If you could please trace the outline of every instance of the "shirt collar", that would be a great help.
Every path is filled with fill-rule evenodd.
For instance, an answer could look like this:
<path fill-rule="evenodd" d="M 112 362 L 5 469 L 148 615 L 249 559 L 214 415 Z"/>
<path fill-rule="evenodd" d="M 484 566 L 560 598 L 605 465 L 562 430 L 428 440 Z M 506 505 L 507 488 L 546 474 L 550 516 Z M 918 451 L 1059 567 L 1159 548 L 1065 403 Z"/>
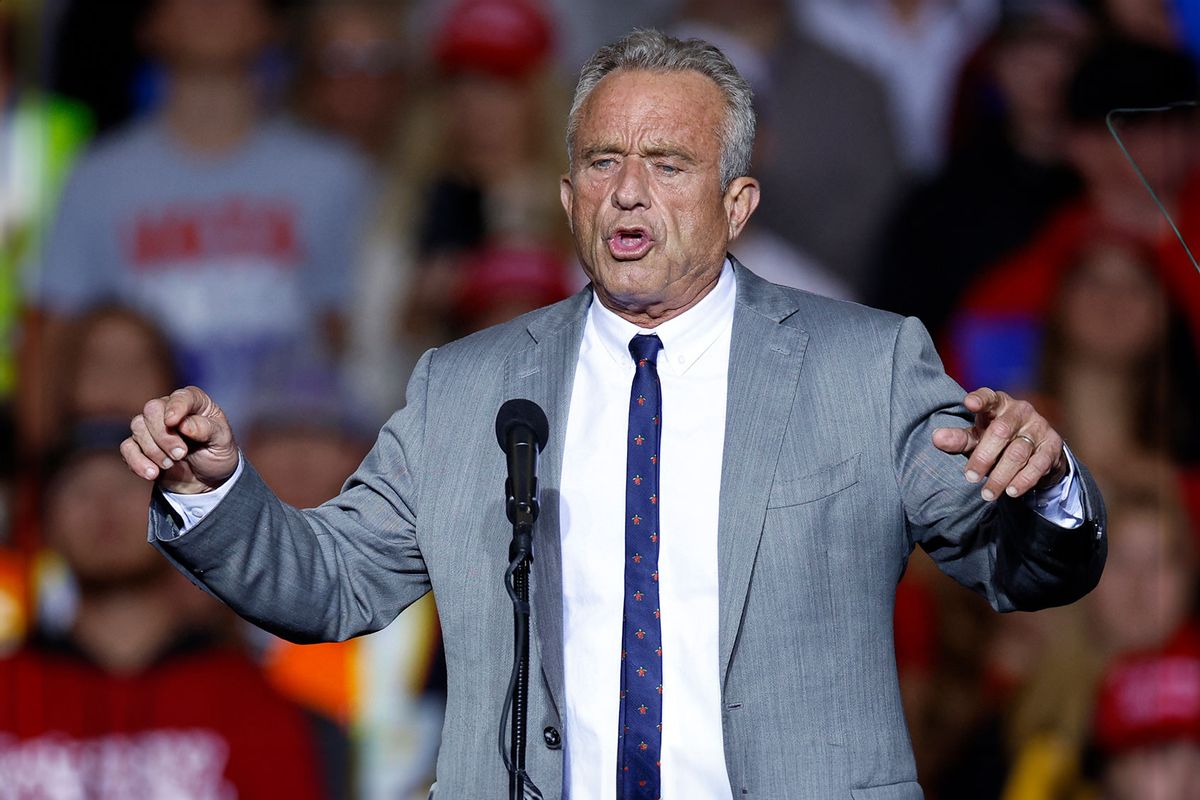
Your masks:
<path fill-rule="evenodd" d="M 725 331 L 731 329 L 736 301 L 736 281 L 731 262 L 727 257 L 715 287 L 690 309 L 652 329 L 646 329 L 624 319 L 603 305 L 594 294 L 589 311 L 590 323 L 602 347 L 619 364 L 633 366 L 627 345 L 634 335 L 656 333 L 663 343 L 663 351 L 657 362 L 671 373 L 684 374 L 718 338 Z"/>

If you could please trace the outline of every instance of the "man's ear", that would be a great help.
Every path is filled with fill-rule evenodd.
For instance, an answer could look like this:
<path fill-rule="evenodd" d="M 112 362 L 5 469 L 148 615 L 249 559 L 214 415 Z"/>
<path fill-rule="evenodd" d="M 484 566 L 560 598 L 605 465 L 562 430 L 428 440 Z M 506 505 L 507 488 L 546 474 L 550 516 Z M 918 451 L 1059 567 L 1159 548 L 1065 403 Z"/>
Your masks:
<path fill-rule="evenodd" d="M 573 219 L 572 215 L 573 203 L 573 183 L 572 185 L 570 174 L 566 173 L 561 176 L 560 181 L 560 200 L 566 214 L 569 225 L 573 231 Z"/>
<path fill-rule="evenodd" d="M 760 187 L 757 180 L 747 176 L 742 176 L 734 179 L 726 190 L 723 199 L 724 204 L 729 222 L 729 240 L 733 241 L 741 232 L 758 205 L 760 198 Z"/>

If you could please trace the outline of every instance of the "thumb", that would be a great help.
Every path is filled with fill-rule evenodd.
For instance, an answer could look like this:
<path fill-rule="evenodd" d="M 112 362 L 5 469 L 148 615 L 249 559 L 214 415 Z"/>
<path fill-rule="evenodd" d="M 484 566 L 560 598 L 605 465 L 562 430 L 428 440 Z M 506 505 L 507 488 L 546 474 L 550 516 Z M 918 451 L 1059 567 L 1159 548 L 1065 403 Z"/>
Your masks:
<path fill-rule="evenodd" d="M 184 419 L 179 428 L 180 432 L 191 440 L 203 445 L 222 445 L 221 438 L 222 431 L 217 419 L 193 414 Z"/>
<path fill-rule="evenodd" d="M 964 454 L 973 451 L 979 442 L 979 435 L 977 429 L 973 428 L 937 428 L 933 433 L 932 440 L 935 447 L 944 452 L 952 454 Z"/>

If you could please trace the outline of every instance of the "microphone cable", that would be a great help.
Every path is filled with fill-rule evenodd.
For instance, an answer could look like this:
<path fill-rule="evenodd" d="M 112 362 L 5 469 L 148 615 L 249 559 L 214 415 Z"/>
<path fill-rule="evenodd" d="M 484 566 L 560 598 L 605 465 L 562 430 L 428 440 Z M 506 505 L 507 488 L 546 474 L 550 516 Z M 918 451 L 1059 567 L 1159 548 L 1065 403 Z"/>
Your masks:
<path fill-rule="evenodd" d="M 1200 266 L 1176 223 L 1119 135 L 1114 124 L 1114 118 L 1118 115 L 1132 115 L 1170 112 L 1185 108 L 1200 108 L 1200 103 L 1193 101 L 1180 101 L 1157 107 L 1139 108 L 1118 108 L 1110 110 L 1105 117 L 1105 124 L 1123 154 L 1134 170 L 1142 184 L 1147 190 L 1178 240 L 1195 269 L 1200 273 Z"/>
<path fill-rule="evenodd" d="M 508 722 L 517 684 L 520 676 L 520 665 L 515 658 L 502 710 L 498 736 L 498 744 L 502 760 L 509 774 L 513 774 L 514 768 L 509 756 L 506 734 L 510 733 Z M 505 570 L 504 579 L 505 588 L 515 608 L 528 614 L 530 610 L 529 604 L 520 600 L 514 585 L 514 576 L 521 563 L 529 556 L 524 552 L 518 552 Z M 544 800 L 542 793 L 526 772 L 522 770 L 516 777 L 522 787 L 522 793 L 525 800 Z"/>

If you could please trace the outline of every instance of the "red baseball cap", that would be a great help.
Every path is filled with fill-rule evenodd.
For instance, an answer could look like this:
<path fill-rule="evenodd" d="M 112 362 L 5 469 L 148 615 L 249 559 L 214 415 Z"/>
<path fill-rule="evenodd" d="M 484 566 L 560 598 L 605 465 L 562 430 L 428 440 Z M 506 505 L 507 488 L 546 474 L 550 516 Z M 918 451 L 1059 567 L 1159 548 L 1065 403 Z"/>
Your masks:
<path fill-rule="evenodd" d="M 1096 744 L 1110 756 L 1144 745 L 1182 739 L 1200 741 L 1200 630 L 1190 627 L 1176 635 L 1163 649 L 1128 656 L 1119 660 L 1109 669 L 1100 685 L 1094 722 Z"/>
<path fill-rule="evenodd" d="M 527 298 L 535 305 L 544 305 L 566 298 L 571 292 L 567 279 L 569 267 L 566 261 L 555 251 L 539 246 L 520 246 L 489 244 L 468 255 L 463 265 L 463 280 L 458 291 L 456 307 L 462 315 L 469 317 L 481 314 L 494 304 L 518 297 Z"/>
<path fill-rule="evenodd" d="M 446 72 L 477 71 L 508 77 L 521 77 L 542 65 L 550 54 L 553 36 L 551 20 L 538 5 L 528 0 L 463 0 L 450 9 L 441 28 L 435 38 L 433 53 L 438 66 Z"/>

